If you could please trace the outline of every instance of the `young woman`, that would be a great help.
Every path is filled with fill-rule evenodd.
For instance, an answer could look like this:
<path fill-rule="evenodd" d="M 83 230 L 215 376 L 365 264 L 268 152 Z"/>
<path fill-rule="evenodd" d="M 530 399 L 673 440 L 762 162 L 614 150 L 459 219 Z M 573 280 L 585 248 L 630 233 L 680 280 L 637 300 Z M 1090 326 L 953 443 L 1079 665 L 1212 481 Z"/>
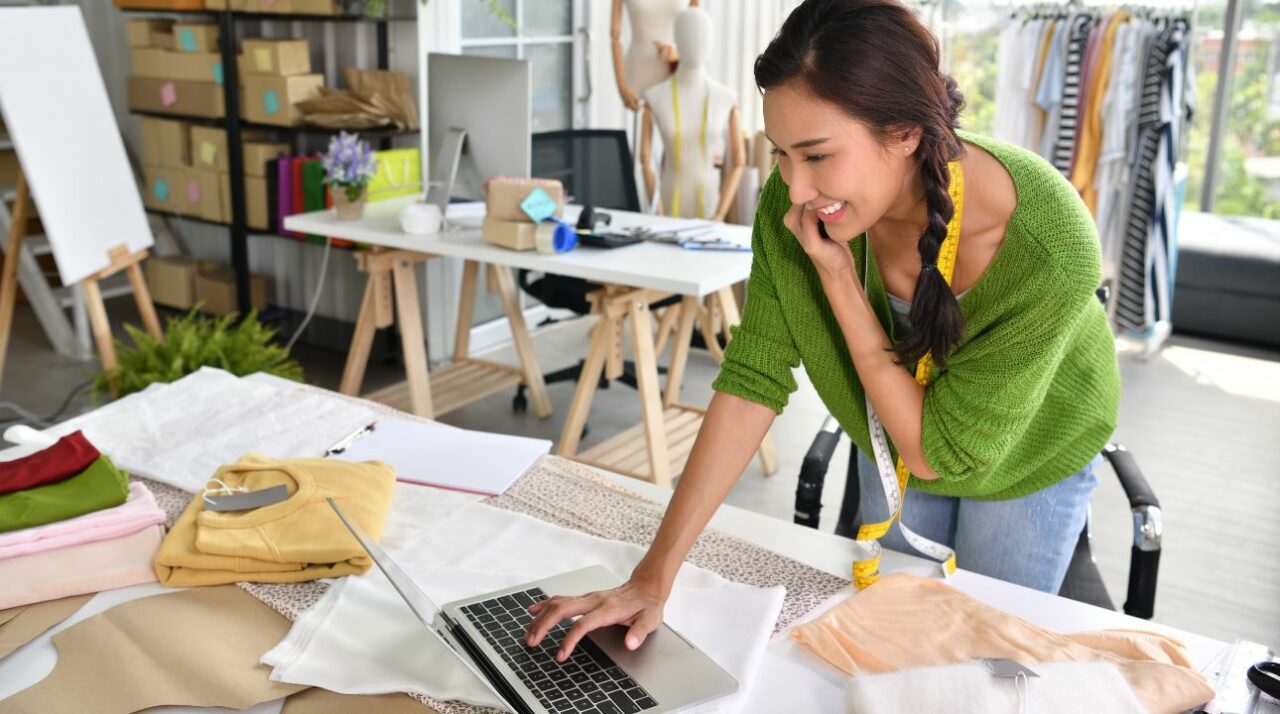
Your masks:
<path fill-rule="evenodd" d="M 880 472 L 894 473 L 892 458 L 873 459 L 873 410 L 901 465 L 911 473 L 902 521 L 922 537 L 954 547 L 960 567 L 1054 593 L 1061 585 L 1095 485 L 1094 463 L 1115 425 L 1120 385 L 1112 336 L 1095 291 L 1100 281 L 1100 248 L 1091 217 L 1068 180 L 1034 153 L 955 128 L 964 101 L 950 78 L 940 74 L 937 42 L 911 12 L 895 0 L 805 0 L 754 64 L 768 133 L 779 165 L 763 189 L 753 229 L 754 261 L 741 325 L 734 331 L 706 418 L 655 540 L 627 583 L 615 590 L 537 603 L 527 641 L 535 645 L 556 622 L 581 615 L 559 649 L 563 658 L 588 631 L 610 624 L 630 625 L 626 644 L 635 648 L 659 623 L 675 574 L 692 543 L 733 485 L 796 385 L 791 370 L 802 365 L 817 392 L 858 448 L 864 524 L 890 518 Z M 896 524 L 881 542 L 909 551 Z M 916 382 L 915 366 L 925 360 L 928 386 Z"/>

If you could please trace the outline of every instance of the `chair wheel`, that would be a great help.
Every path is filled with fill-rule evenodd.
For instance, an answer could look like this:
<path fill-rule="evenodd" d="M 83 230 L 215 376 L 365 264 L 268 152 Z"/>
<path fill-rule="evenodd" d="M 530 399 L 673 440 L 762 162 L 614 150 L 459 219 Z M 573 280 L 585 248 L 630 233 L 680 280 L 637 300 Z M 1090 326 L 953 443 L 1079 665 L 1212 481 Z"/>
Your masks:
<path fill-rule="evenodd" d="M 524 413 L 528 411 L 528 400 L 526 396 L 522 394 L 518 394 L 513 398 L 512 405 L 513 410 L 517 413 Z"/>

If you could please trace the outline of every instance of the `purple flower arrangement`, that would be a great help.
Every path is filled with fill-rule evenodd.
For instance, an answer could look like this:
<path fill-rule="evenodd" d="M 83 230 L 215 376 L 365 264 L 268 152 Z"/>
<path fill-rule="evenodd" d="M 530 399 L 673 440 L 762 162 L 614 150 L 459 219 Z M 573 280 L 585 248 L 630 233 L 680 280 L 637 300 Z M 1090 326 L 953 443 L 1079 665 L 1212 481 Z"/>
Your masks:
<path fill-rule="evenodd" d="M 322 165 L 326 172 L 325 183 L 345 190 L 348 200 L 355 201 L 359 199 L 362 192 L 377 172 L 376 160 L 368 143 L 360 140 L 358 134 L 349 134 L 344 131 L 330 140 L 328 151 L 322 158 Z"/>

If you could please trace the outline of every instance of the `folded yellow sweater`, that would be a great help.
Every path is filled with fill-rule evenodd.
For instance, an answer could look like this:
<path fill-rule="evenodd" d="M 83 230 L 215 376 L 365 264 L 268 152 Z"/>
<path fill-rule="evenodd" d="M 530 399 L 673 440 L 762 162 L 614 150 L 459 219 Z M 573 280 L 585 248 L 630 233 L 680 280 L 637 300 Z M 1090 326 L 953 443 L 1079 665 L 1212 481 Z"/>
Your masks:
<path fill-rule="evenodd" d="M 196 496 L 165 538 L 154 564 L 160 583 L 175 587 L 203 586 L 241 581 L 285 583 L 362 573 L 373 563 L 325 500 L 328 496 L 375 541 L 380 538 L 393 497 L 395 481 L 394 470 L 380 461 L 353 463 L 318 458 L 276 459 L 248 454 L 232 465 L 222 466 L 214 477 L 233 487 L 245 487 L 251 492 L 283 484 L 290 491 L 287 500 L 246 511 L 223 512 L 205 511 L 203 497 Z"/>

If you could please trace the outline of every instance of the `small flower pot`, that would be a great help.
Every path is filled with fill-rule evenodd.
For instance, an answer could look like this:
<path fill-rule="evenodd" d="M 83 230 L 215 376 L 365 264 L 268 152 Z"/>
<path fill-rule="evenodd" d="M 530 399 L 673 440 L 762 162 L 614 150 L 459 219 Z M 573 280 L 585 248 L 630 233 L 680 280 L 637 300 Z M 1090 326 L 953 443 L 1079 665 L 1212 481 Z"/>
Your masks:
<path fill-rule="evenodd" d="M 345 187 L 335 187 L 333 194 L 334 207 L 338 220 L 358 220 L 362 218 L 364 206 L 366 201 L 366 187 L 359 188 L 358 193 L 354 199 L 350 198 L 348 191 Z"/>

